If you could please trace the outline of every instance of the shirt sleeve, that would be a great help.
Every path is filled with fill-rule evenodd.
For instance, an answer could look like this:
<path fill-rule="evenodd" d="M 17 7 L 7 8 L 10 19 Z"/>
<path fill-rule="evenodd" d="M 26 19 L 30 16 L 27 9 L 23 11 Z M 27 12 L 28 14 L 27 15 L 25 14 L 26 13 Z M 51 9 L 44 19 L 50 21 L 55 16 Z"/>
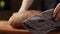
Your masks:
<path fill-rule="evenodd" d="M 23 22 L 25 23 L 23 23 L 25 28 L 31 32 L 33 33 L 31 34 L 45 34 L 49 32 L 50 31 L 55 29 L 55 24 L 52 20 L 46 19 L 42 17 L 39 15 L 34 15 L 32 16 L 26 20 Z"/>

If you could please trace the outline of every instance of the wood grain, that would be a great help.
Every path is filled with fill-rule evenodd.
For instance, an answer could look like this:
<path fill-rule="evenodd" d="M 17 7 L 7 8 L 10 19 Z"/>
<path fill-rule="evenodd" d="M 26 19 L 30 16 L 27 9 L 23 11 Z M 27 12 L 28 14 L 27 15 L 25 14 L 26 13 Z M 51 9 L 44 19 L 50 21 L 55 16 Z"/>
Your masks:
<path fill-rule="evenodd" d="M 8 21 L 2 20 L 0 20 L 0 34 L 30 34 L 32 33 L 27 30 L 23 29 L 15 29 L 11 27 L 8 23 Z M 46 33 L 49 34 L 60 34 L 60 33 L 59 29 L 55 29 L 57 30 L 54 30 L 50 32 Z"/>
<path fill-rule="evenodd" d="M 11 27 L 8 23 L 8 21 L 3 21 L 5 20 L 2 21 L 1 19 L 0 24 L 0 34 L 31 34 L 28 30 L 20 29 L 15 29 Z"/>

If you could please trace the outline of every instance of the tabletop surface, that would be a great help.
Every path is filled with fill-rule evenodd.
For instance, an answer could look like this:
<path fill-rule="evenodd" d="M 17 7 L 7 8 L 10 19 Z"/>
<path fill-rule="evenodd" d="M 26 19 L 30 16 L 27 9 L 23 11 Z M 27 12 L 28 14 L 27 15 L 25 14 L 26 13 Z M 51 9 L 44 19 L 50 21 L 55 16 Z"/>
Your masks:
<path fill-rule="evenodd" d="M 22 29 L 16 29 L 11 27 L 8 23 L 8 21 L 2 20 L 0 20 L 0 33 L 3 34 L 31 34 L 28 30 Z M 55 31 L 57 30 L 47 33 L 49 34 L 60 34 L 60 31 Z"/>
<path fill-rule="evenodd" d="M 0 32 L 6 34 L 10 34 L 8 33 L 12 34 L 16 33 L 14 34 L 29 34 L 29 31 L 28 30 L 20 29 L 16 29 L 11 27 L 8 23 L 8 21 L 2 20 L 0 20 Z"/>

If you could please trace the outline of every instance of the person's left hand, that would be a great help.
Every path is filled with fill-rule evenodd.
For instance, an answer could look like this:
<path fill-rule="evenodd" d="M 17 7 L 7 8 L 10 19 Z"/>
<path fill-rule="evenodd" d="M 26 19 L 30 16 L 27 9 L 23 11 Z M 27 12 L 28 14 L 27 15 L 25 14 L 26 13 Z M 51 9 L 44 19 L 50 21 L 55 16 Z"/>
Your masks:
<path fill-rule="evenodd" d="M 53 13 L 53 17 L 56 17 L 55 20 L 60 21 L 60 3 L 58 4 L 57 4 L 56 8 L 55 8 Z"/>
<path fill-rule="evenodd" d="M 53 15 L 54 18 L 55 16 L 56 15 L 59 10 L 60 12 L 60 3 L 58 3 L 54 10 Z"/>

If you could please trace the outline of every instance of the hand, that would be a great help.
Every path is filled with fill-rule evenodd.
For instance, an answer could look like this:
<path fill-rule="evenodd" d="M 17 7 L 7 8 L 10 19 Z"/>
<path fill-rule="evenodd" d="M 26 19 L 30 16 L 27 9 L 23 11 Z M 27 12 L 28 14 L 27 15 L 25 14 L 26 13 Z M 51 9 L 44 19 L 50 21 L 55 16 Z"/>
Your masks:
<path fill-rule="evenodd" d="M 14 14 L 10 17 L 9 21 L 8 21 L 10 25 L 14 28 L 21 29 L 23 28 L 22 23 L 23 22 L 19 19 L 19 17 L 20 19 L 19 14 L 17 11 L 16 13 L 12 13 Z"/>
<path fill-rule="evenodd" d="M 31 11 L 26 11 L 14 13 L 10 18 L 9 21 L 10 25 L 15 28 L 21 28 L 23 27 L 23 25 L 22 25 L 24 20 L 25 20 L 29 17 L 33 15 L 41 13 L 39 12 L 41 11 L 29 10 Z M 22 27 L 21 27 L 21 26 L 22 26 Z"/>
<path fill-rule="evenodd" d="M 57 4 L 56 8 L 55 8 L 53 13 L 53 17 L 55 17 L 55 16 L 58 12 L 59 10 L 60 12 L 60 3 L 58 4 Z"/>
<path fill-rule="evenodd" d="M 59 3 L 54 10 L 53 15 L 53 17 L 57 17 L 55 19 L 56 21 L 60 21 L 60 3 Z"/>

